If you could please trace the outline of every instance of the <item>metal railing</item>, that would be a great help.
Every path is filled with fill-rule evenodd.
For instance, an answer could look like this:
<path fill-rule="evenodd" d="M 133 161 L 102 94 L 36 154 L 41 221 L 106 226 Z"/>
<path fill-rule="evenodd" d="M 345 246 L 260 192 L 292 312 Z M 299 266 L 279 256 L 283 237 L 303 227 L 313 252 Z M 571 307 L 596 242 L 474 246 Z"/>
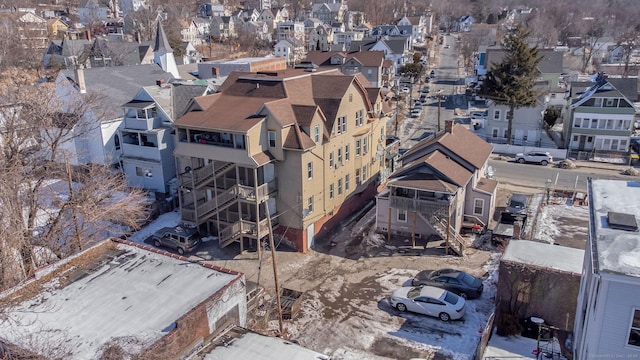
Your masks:
<path fill-rule="evenodd" d="M 426 213 L 438 216 L 447 216 L 453 213 L 454 209 L 450 200 L 442 200 L 434 198 L 431 200 L 427 200 L 415 198 L 408 198 L 399 196 L 391 195 L 390 200 L 391 207 L 421 213 Z"/>

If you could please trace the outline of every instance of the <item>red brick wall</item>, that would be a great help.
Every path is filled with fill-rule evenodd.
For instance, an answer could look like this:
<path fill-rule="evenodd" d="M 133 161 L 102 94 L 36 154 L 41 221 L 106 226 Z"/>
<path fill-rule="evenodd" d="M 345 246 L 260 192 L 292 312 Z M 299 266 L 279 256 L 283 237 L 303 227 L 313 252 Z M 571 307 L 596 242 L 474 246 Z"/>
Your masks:
<path fill-rule="evenodd" d="M 252 62 L 250 65 L 250 71 L 253 72 L 263 71 L 267 71 L 286 70 L 286 62 L 284 57 L 279 58 L 275 58 L 263 60 L 256 62 Z"/>

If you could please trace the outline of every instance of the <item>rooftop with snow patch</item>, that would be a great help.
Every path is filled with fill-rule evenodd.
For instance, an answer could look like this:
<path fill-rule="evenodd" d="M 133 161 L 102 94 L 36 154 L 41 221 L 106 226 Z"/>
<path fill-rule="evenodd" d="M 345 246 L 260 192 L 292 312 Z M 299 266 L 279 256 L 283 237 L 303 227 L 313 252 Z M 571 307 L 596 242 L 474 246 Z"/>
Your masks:
<path fill-rule="evenodd" d="M 72 258 L 60 262 L 36 275 L 36 280 L 23 286 L 4 293 L 0 300 L 9 321 L 4 321 L 0 327 L 0 338 L 42 355 L 70 359 L 97 359 L 106 345 L 115 342 L 135 353 L 153 344 L 173 329 L 175 321 L 228 285 L 242 278 L 242 274 L 229 270 L 217 269 L 188 261 L 184 258 L 159 251 L 152 251 L 133 244 L 106 241 Z"/>
<path fill-rule="evenodd" d="M 567 272 L 581 274 L 584 256 L 584 250 L 526 240 L 511 240 L 508 245 L 502 257 L 502 261 L 507 261 L 525 264 Z"/>
<path fill-rule="evenodd" d="M 640 216 L 640 181 L 605 180 L 596 179 L 589 182 L 590 211 L 590 226 L 589 230 L 594 257 L 593 261 L 596 272 L 605 272 L 640 277 L 640 231 L 627 230 L 610 223 L 610 213 L 625 214 L 637 223 Z"/>
<path fill-rule="evenodd" d="M 318 352 L 313 351 L 281 338 L 270 337 L 251 332 L 242 328 L 236 327 L 225 333 L 214 341 L 215 347 L 204 356 L 204 360 L 235 359 L 268 360 L 278 360 L 282 359 L 293 360 L 328 360 L 329 357 Z"/>

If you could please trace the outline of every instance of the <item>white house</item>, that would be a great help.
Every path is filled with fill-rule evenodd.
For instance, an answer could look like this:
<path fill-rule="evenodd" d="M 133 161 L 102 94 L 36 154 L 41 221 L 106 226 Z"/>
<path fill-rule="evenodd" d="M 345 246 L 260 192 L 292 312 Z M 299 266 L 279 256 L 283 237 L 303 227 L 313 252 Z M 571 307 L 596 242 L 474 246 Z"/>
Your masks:
<path fill-rule="evenodd" d="M 289 38 L 294 38 L 303 42 L 305 38 L 305 26 L 303 22 L 287 21 L 285 22 L 280 22 L 276 24 L 277 30 L 276 29 L 277 36 L 276 40 L 281 40 Z"/>
<path fill-rule="evenodd" d="M 396 74 L 399 72 L 402 65 L 411 60 L 412 55 L 410 53 L 410 37 L 397 36 L 393 37 L 386 37 L 380 40 L 373 46 L 368 51 L 384 51 L 386 59 L 392 61 L 395 67 Z"/>
<path fill-rule="evenodd" d="M 511 143 L 514 145 L 535 146 L 541 146 L 543 126 L 543 119 L 544 107 L 539 101 L 536 106 L 530 107 L 524 107 L 515 109 L 512 125 L 512 139 Z M 499 105 L 492 101 L 488 101 L 488 107 L 485 111 L 486 116 L 472 116 L 472 124 L 477 135 L 489 142 L 494 143 L 506 143 L 508 124 L 507 114 L 510 108 L 505 105 Z"/>
<path fill-rule="evenodd" d="M 118 0 L 120 5 L 120 8 L 124 15 L 131 12 L 140 10 L 142 8 L 147 8 L 148 6 L 147 1 L 145 0 Z"/>
<path fill-rule="evenodd" d="M 274 49 L 275 57 L 285 57 L 287 60 L 287 64 L 293 64 L 298 62 L 305 57 L 306 51 L 304 43 L 293 38 L 285 39 L 279 41 L 275 44 Z"/>
<path fill-rule="evenodd" d="M 606 354 L 606 358 L 619 359 L 640 358 L 640 288 L 640 237 L 638 233 L 638 220 L 640 216 L 640 181 L 627 181 L 594 179 L 589 181 L 588 188 L 590 223 L 586 246 L 574 328 L 573 359 L 593 359 Z"/>
<path fill-rule="evenodd" d="M 106 20 L 110 17 L 115 15 L 111 11 L 114 7 L 112 2 L 116 0 L 81 0 L 78 9 L 78 14 L 80 23 L 84 25 Z"/>
<path fill-rule="evenodd" d="M 118 130 L 123 124 L 122 104 L 130 101 L 142 86 L 152 85 L 159 81 L 167 81 L 173 77 L 155 64 L 147 65 L 77 69 L 73 71 L 63 70 L 58 75 L 55 82 L 58 96 L 63 102 L 70 103 L 80 100 L 85 102 L 87 108 L 82 117 L 75 125 L 68 138 L 60 147 L 59 158 L 53 160 L 64 162 L 66 159 L 73 165 L 88 164 L 117 165 L 121 146 L 121 139 L 117 136 Z"/>

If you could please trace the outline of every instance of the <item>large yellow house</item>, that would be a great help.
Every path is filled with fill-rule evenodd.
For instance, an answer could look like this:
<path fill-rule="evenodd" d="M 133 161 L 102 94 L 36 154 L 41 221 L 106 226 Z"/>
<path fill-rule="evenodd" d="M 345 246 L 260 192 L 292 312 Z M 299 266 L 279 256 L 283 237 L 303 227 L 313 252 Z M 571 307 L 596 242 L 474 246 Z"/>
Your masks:
<path fill-rule="evenodd" d="M 325 236 L 338 229 L 340 222 L 359 209 L 375 195 L 381 169 L 384 165 L 385 127 L 386 118 L 382 118 L 382 97 L 378 88 L 371 88 L 362 75 L 344 75 L 337 70 L 309 72 L 299 68 L 274 72 L 232 73 L 216 94 L 195 98 L 186 114 L 175 122 L 177 141 L 175 154 L 180 183 L 179 198 L 182 221 L 199 227 L 201 232 L 217 234 L 221 248 L 238 241 L 241 249 L 269 235 L 268 212 L 275 233 L 287 239 L 300 251 L 308 250 L 316 238 Z"/>

